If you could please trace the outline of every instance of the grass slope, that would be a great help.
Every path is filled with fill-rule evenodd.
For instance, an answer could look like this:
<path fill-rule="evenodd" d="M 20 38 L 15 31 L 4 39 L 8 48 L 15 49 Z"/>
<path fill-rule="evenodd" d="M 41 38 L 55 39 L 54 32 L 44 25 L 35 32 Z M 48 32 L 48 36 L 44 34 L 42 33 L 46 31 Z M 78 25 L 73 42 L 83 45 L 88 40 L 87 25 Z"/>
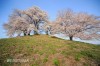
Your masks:
<path fill-rule="evenodd" d="M 100 58 L 100 45 L 94 45 L 80 42 L 64 40 L 53 37 L 52 37 L 45 35 L 36 35 L 34 36 L 18 37 L 14 38 L 2 39 L 0 39 L 0 66 L 97 66 L 97 65 L 99 66 Z M 17 63 L 15 60 L 9 60 L 13 62 L 7 62 L 7 59 L 17 59 Z M 25 60 L 26 58 L 26 62 L 22 61 L 23 59 Z M 19 58 L 19 62 L 18 60 Z"/>

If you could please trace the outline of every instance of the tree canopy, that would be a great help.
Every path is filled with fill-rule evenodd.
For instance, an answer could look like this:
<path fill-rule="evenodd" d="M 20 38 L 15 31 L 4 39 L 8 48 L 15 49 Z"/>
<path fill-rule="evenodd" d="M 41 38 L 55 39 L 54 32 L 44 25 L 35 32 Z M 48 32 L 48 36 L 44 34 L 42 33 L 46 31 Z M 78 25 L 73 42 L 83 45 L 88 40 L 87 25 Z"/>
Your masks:
<path fill-rule="evenodd" d="M 69 37 L 70 40 L 73 40 L 73 37 L 76 37 L 82 39 L 93 39 L 97 38 L 96 39 L 100 38 L 100 17 L 93 15 L 83 12 L 74 12 L 73 10 L 69 9 L 59 11 L 57 16 L 56 20 L 52 22 L 49 20 L 48 19 L 48 14 L 44 11 L 39 8 L 39 7 L 34 6 L 30 8 L 25 10 L 21 10 L 15 9 L 11 15 L 10 14 L 8 23 L 4 24 L 4 27 L 7 31 L 7 35 L 10 36 L 14 36 L 12 35 L 17 34 L 19 36 L 23 33 L 25 35 L 30 35 L 31 31 L 34 31 L 34 34 L 39 34 L 38 30 L 39 31 L 41 29 L 45 31 L 46 33 L 46 34 L 50 35 L 59 34 L 59 33 L 64 34 L 64 35 Z"/>
<path fill-rule="evenodd" d="M 66 9 L 68 10 L 63 10 L 59 12 L 58 11 L 58 15 L 56 21 L 58 23 L 55 23 L 59 25 L 56 25 L 58 28 L 54 30 L 59 30 L 57 31 L 63 34 L 64 34 L 70 38 L 70 40 L 73 40 L 73 37 L 77 37 L 83 39 L 93 39 L 97 38 L 95 39 L 100 38 L 100 34 L 97 32 L 100 32 L 100 21 L 97 16 L 92 15 L 85 13 L 81 12 L 77 13 L 74 12 L 70 9 Z"/>
<path fill-rule="evenodd" d="M 7 35 L 9 36 L 13 36 L 16 32 L 19 36 L 21 33 L 24 33 L 24 35 L 30 35 L 30 32 L 33 30 L 35 34 L 38 34 L 39 27 L 40 23 L 44 23 L 44 25 L 47 21 L 48 23 L 48 17 L 47 13 L 39 8 L 39 7 L 34 6 L 30 8 L 25 10 L 21 10 L 15 9 L 11 15 L 10 14 L 8 23 L 4 24 L 4 27 L 7 31 Z"/>

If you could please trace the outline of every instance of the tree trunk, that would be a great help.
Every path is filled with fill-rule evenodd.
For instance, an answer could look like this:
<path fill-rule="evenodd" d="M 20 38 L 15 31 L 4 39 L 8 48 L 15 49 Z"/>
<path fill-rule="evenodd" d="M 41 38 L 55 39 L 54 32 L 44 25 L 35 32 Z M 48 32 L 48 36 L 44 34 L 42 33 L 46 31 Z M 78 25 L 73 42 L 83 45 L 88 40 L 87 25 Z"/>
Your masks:
<path fill-rule="evenodd" d="M 49 35 L 49 33 L 50 32 L 46 31 L 46 35 Z"/>
<path fill-rule="evenodd" d="M 30 36 L 31 31 L 28 31 L 27 34 L 28 35 Z"/>
<path fill-rule="evenodd" d="M 71 36 L 69 37 L 72 42 L 73 40 L 73 36 Z"/>
<path fill-rule="evenodd" d="M 26 36 L 26 33 L 24 33 L 24 36 Z"/>
<path fill-rule="evenodd" d="M 34 35 L 38 35 L 38 32 L 36 31 L 34 31 Z"/>
<path fill-rule="evenodd" d="M 30 33 L 27 34 L 30 36 Z"/>
<path fill-rule="evenodd" d="M 16 36 L 19 37 L 21 35 L 19 34 Z"/>
<path fill-rule="evenodd" d="M 27 30 L 24 30 L 23 33 L 25 37 L 27 34 Z"/>

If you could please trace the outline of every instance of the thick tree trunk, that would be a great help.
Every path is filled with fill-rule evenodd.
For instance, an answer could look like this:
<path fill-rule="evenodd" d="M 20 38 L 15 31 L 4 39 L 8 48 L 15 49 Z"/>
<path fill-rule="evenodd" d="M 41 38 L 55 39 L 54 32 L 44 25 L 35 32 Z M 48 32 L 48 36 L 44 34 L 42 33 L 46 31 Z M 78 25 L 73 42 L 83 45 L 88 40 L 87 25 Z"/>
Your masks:
<path fill-rule="evenodd" d="M 34 35 L 38 35 L 38 32 L 36 31 L 34 31 Z"/>
<path fill-rule="evenodd" d="M 26 33 L 24 33 L 24 36 L 26 36 Z"/>
<path fill-rule="evenodd" d="M 39 26 L 37 22 L 34 22 L 35 26 L 37 30 L 34 30 L 34 35 L 38 35 Z"/>
<path fill-rule="evenodd" d="M 72 42 L 73 40 L 73 36 L 71 36 L 69 37 Z"/>
<path fill-rule="evenodd" d="M 25 37 L 27 34 L 27 30 L 24 30 L 23 33 Z"/>
<path fill-rule="evenodd" d="M 24 33 L 24 36 L 26 36 L 26 33 Z"/>
<path fill-rule="evenodd" d="M 16 36 L 19 37 L 21 35 L 19 34 Z"/>
<path fill-rule="evenodd" d="M 31 34 L 29 33 L 24 33 L 24 36 L 29 35 Z"/>
<path fill-rule="evenodd" d="M 28 31 L 27 34 L 28 35 L 30 36 L 31 31 Z"/>
<path fill-rule="evenodd" d="M 30 35 L 30 33 L 27 34 Z"/>
<path fill-rule="evenodd" d="M 46 35 L 49 35 L 49 33 L 50 32 L 46 31 Z"/>

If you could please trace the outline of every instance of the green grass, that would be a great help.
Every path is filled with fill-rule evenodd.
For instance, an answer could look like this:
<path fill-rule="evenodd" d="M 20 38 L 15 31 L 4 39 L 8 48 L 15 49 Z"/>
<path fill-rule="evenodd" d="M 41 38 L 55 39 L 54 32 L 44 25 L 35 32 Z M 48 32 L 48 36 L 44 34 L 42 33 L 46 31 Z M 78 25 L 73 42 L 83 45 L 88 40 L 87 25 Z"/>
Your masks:
<path fill-rule="evenodd" d="M 95 66 L 99 65 L 100 61 L 100 45 L 95 45 L 81 42 L 65 40 L 54 37 L 51 37 L 47 35 L 35 35 L 33 36 L 18 37 L 14 38 L 0 39 L 0 66 Z M 26 62 L 7 62 L 7 59 L 27 59 L 30 61 Z"/>
<path fill-rule="evenodd" d="M 59 66 L 59 60 L 55 58 L 54 60 L 53 58 L 53 62 L 55 66 Z"/>

